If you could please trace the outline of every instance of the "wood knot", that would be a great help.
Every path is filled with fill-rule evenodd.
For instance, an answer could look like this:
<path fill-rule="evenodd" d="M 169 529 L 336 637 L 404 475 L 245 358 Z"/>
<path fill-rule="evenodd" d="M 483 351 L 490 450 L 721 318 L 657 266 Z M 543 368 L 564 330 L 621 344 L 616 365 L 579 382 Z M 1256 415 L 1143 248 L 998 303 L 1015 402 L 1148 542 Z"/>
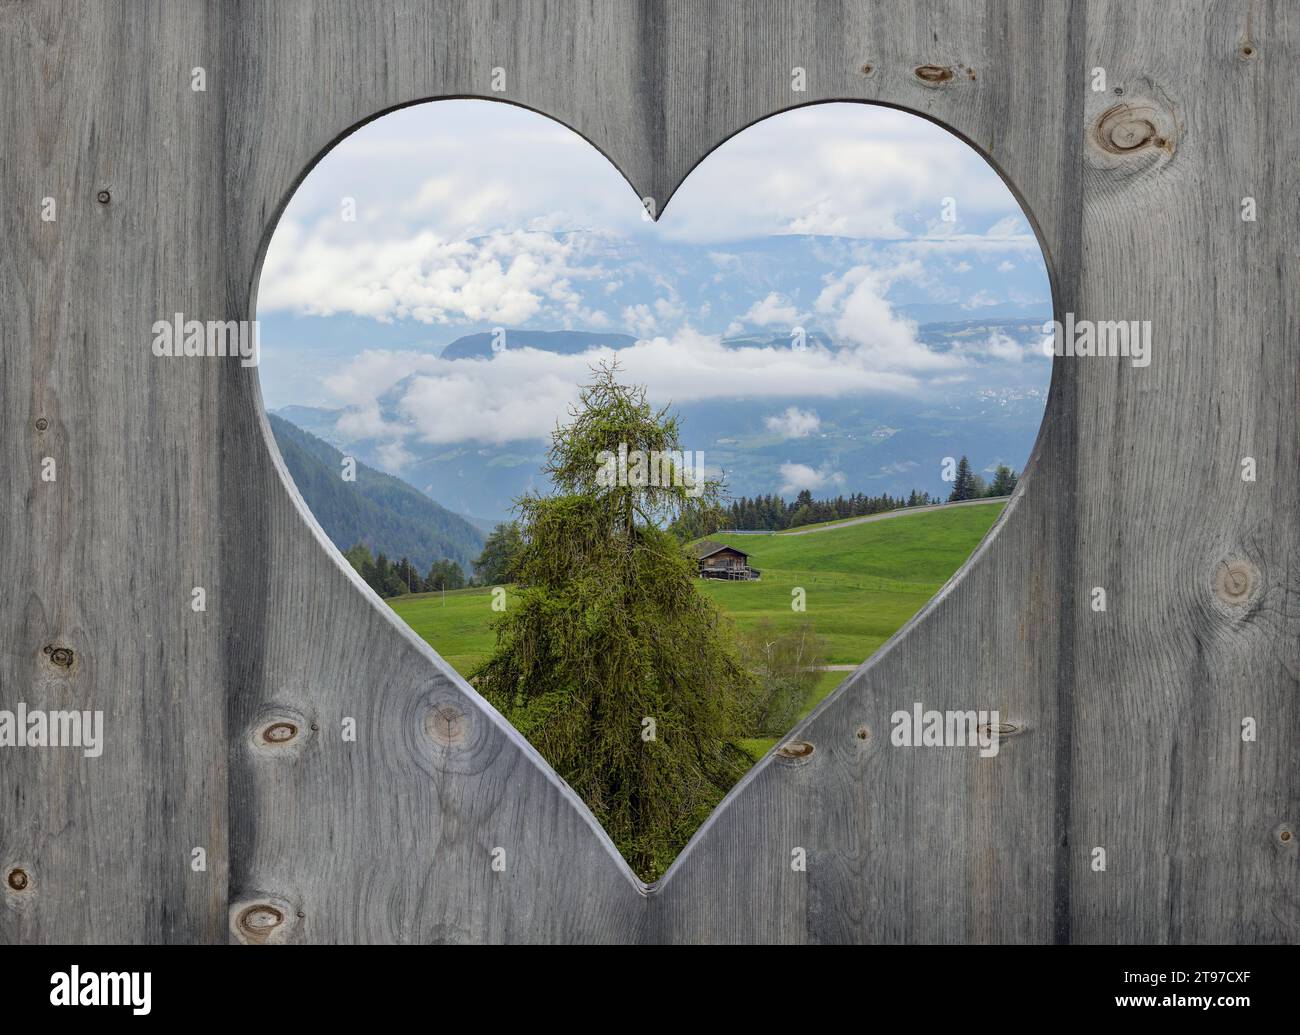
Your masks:
<path fill-rule="evenodd" d="M 294 738 L 298 732 L 298 728 L 294 723 L 286 721 L 281 721 L 270 724 L 262 731 L 262 738 L 265 743 L 273 745 L 278 745 L 286 743 Z"/>
<path fill-rule="evenodd" d="M 955 74 L 952 67 L 936 65 L 922 65 L 914 68 L 914 75 L 921 82 L 928 85 L 941 85 L 952 81 Z"/>
<path fill-rule="evenodd" d="M 462 744 L 466 740 L 468 724 L 464 713 L 456 703 L 449 701 L 438 702 L 425 717 L 425 729 L 427 734 L 434 743 L 440 747 L 452 747 Z"/>
<path fill-rule="evenodd" d="M 865 740 L 869 739 L 870 731 L 866 725 L 861 725 L 855 732 L 857 739 L 866 741 Z"/>
<path fill-rule="evenodd" d="M 284 922 L 286 914 L 283 909 L 269 903 L 256 903 L 245 908 L 238 914 L 237 927 L 239 936 L 244 943 L 265 944 Z"/>
<path fill-rule="evenodd" d="M 1213 584 L 1214 591 L 1219 600 L 1234 607 L 1242 607 L 1249 604 L 1258 591 L 1260 580 L 1260 573 L 1253 563 L 1244 558 L 1229 558 L 1219 562 L 1215 569 Z"/>
<path fill-rule="evenodd" d="M 30 884 L 30 878 L 27 872 L 21 868 L 12 868 L 7 875 L 6 881 L 9 888 L 14 891 L 21 892 L 26 890 Z"/>
<path fill-rule="evenodd" d="M 431 681 L 424 693 L 406 697 L 401 718 L 401 737 L 409 758 L 430 776 L 439 777 L 452 773 L 467 775 L 480 773 L 492 766 L 500 751 L 514 739 L 522 746 L 523 738 L 515 730 L 513 738 L 507 731 L 511 727 L 503 720 L 494 722 L 491 713 L 440 675 Z"/>
<path fill-rule="evenodd" d="M 875 71 L 875 66 L 870 63 L 864 63 L 859 70 L 861 75 L 865 77 L 869 77 L 873 75 Z"/>
<path fill-rule="evenodd" d="M 1022 727 L 1016 724 L 1003 722 L 997 723 L 984 723 L 977 726 L 977 732 L 986 737 L 996 736 L 1000 739 L 1010 737 L 1022 732 Z"/>
<path fill-rule="evenodd" d="M 1161 120 L 1157 111 L 1148 105 L 1123 102 L 1111 106 L 1100 115 L 1094 125 L 1093 137 L 1097 145 L 1109 155 L 1128 155 L 1150 148 L 1155 148 L 1172 153 L 1173 148 L 1170 136 L 1159 128 Z"/>
<path fill-rule="evenodd" d="M 301 927 L 299 923 L 304 914 L 299 907 L 277 894 L 264 891 L 256 891 L 230 903 L 228 917 L 228 929 L 235 940 L 246 945 L 284 944 L 292 940 Z"/>
<path fill-rule="evenodd" d="M 75 659 L 74 653 L 70 648 L 47 645 L 44 649 L 44 653 L 48 658 L 51 664 L 61 668 L 69 669 L 73 666 Z"/>
<path fill-rule="evenodd" d="M 787 742 L 777 749 L 776 756 L 788 764 L 797 764 L 805 762 L 812 756 L 815 750 L 814 745 L 805 741 L 794 740 Z"/>
<path fill-rule="evenodd" d="M 245 733 L 246 741 L 257 755 L 268 758 L 289 759 L 299 757 L 313 737 L 308 732 L 308 718 L 295 708 L 282 705 L 272 705 L 262 710 Z M 315 729 L 319 728 L 313 723 L 310 728 Z"/>
<path fill-rule="evenodd" d="M 269 905 L 255 905 L 247 908 L 240 914 L 239 923 L 242 929 L 251 934 L 260 935 L 282 923 L 285 915 L 278 909 Z"/>

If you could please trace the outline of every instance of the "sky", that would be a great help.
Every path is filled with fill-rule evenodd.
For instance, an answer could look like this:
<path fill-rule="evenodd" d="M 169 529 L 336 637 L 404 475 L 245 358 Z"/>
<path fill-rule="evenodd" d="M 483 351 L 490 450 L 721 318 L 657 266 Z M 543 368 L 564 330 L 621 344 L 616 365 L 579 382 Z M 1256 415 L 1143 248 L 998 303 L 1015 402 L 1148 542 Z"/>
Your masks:
<path fill-rule="evenodd" d="M 1038 335 L 977 334 L 937 347 L 919 328 L 932 320 L 1051 319 L 1050 289 L 1042 252 L 1011 190 L 973 149 L 942 128 L 904 112 L 857 103 L 816 105 L 773 116 L 724 143 L 693 171 L 655 221 L 648 220 L 634 191 L 607 159 L 577 134 L 537 113 L 498 102 L 467 100 L 426 103 L 388 114 L 349 136 L 322 159 L 293 196 L 273 236 L 260 280 L 261 384 L 268 409 L 294 405 L 341 409 L 340 434 L 383 442 L 382 460 L 396 474 L 421 449 L 466 442 L 495 445 L 546 438 L 603 351 L 567 356 L 509 346 L 509 329 L 570 330 L 632 335 L 637 343 L 618 352 L 628 380 L 644 383 L 656 404 L 759 402 L 768 431 L 796 440 L 816 433 L 818 401 L 949 392 L 1001 383 L 1046 385 L 1051 369 Z M 505 327 L 507 348 L 488 359 L 442 359 L 440 349 L 463 334 Z M 801 330 L 812 336 L 810 348 L 792 348 Z"/>

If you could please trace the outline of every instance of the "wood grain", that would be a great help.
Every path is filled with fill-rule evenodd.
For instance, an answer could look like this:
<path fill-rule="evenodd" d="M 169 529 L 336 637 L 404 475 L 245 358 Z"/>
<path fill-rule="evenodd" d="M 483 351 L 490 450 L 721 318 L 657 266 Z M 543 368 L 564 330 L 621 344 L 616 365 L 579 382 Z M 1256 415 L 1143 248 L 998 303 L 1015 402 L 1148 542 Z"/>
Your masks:
<path fill-rule="evenodd" d="M 7 491 L 0 499 L 0 705 L 102 707 L 109 735 L 104 756 L 0 749 L 0 871 L 22 866 L 34 882 L 20 893 L 0 885 L 0 941 L 493 942 L 1294 942 L 1300 939 L 1300 702 L 1300 474 L 1295 147 L 1300 10 L 1292 4 L 1221 0 L 1179 7 L 1131 0 L 894 2 L 497 0 L 493 3 L 123 2 L 112 4 L 0 3 L 0 230 L 0 396 Z M 326 540 L 286 477 L 263 420 L 256 372 L 228 361 L 155 359 L 149 325 L 178 311 L 206 320 L 250 317 L 262 257 L 280 211 L 315 161 L 357 125 L 397 106 L 444 96 L 493 96 L 543 112 L 586 136 L 661 210 L 687 174 L 727 137 L 774 112 L 821 100 L 862 100 L 911 110 L 947 126 L 985 154 L 1022 199 L 1049 259 L 1058 314 L 1153 321 L 1154 362 L 1144 369 L 1113 359 L 1058 359 L 1043 429 L 1017 496 L 962 573 L 792 735 L 815 745 L 807 760 L 768 757 L 750 772 L 655 888 L 640 886 L 583 805 L 526 742 L 357 580 Z M 891 747 L 889 715 L 920 700 L 929 708 L 994 709 L 1021 729 L 996 756 Z M 1147 112 L 1159 131 L 1134 149 L 1107 149 L 1119 104 Z M 48 645 L 72 649 L 72 668 L 51 665 Z M 507 93 L 490 94 L 492 68 L 507 69 Z M 39 481 L 42 457 L 58 461 L 58 481 Z M 1241 457 L 1257 458 L 1258 481 L 1241 481 Z M 207 93 L 188 88 L 195 65 L 208 71 Z M 793 67 L 807 69 L 808 92 L 791 93 Z M 1240 221 L 1244 196 L 1258 199 L 1258 221 Z M 208 611 L 189 609 L 195 585 L 208 589 Z M 935 83 L 915 72 L 923 65 L 956 71 Z M 1091 587 L 1107 588 L 1107 611 L 1090 609 Z M 57 222 L 39 220 L 45 196 L 57 198 Z M 207 871 L 189 868 L 193 847 L 207 848 Z M 1257 720 L 1259 740 L 1241 741 L 1244 716 Z M 1107 69 L 1107 92 L 1089 89 L 1096 66 Z M 1091 869 L 1092 848 L 1107 849 L 1105 872 Z"/>
<path fill-rule="evenodd" d="M 190 609 L 191 588 L 202 585 L 217 600 L 228 590 L 219 563 L 217 380 L 208 362 L 157 359 L 150 353 L 151 326 L 163 313 L 221 311 L 224 299 L 221 211 L 211 169 L 222 148 L 219 104 L 195 102 L 177 43 L 205 38 L 204 8 L 192 5 L 85 5 L 75 18 L 62 4 L 0 5 L 2 212 L 0 351 L 6 490 L 0 524 L 0 699 L 5 707 L 103 710 L 106 745 L 98 759 L 68 748 L 0 748 L 0 872 L 20 864 L 32 877 L 20 894 L 1 883 L 0 940 L 62 942 L 211 941 L 224 934 L 227 892 L 227 764 L 220 608 L 199 615 Z M 54 666 L 45 647 L 70 649 L 72 667 Z M 54 458 L 56 481 L 40 480 L 42 458 Z M 191 870 L 191 851 L 205 849 L 207 871 Z M 46 196 L 56 201 L 55 222 L 39 218 Z"/>

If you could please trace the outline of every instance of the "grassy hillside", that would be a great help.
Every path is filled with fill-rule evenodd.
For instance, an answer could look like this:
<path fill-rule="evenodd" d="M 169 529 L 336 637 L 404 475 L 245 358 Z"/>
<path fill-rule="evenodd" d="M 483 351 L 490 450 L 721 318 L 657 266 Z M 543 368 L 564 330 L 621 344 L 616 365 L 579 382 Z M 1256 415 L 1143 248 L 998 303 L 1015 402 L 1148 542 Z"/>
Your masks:
<path fill-rule="evenodd" d="M 491 609 L 491 587 L 475 587 L 467 589 L 437 593 L 405 595 L 387 600 L 396 613 L 423 639 L 434 647 L 445 660 L 467 678 L 474 668 L 490 656 L 495 640 L 490 623 L 494 613 Z"/>
<path fill-rule="evenodd" d="M 394 562 L 405 555 L 422 573 L 436 560 L 452 559 L 469 574 L 473 560 L 481 553 L 485 537 L 480 529 L 457 513 L 447 510 L 404 481 L 359 463 L 355 482 L 342 481 L 342 453 L 324 441 L 276 415 L 267 415 L 283 458 L 300 493 L 332 542 L 343 552 L 362 541 L 376 554 L 382 551 Z"/>
<path fill-rule="evenodd" d="M 763 571 L 758 582 L 700 582 L 701 587 L 743 631 L 765 617 L 781 628 L 802 618 L 791 610 L 792 590 L 805 589 L 807 614 L 828 645 L 827 664 L 857 664 L 869 656 L 923 606 L 966 559 L 1002 511 L 1005 502 L 1001 501 L 922 513 L 797 536 L 779 534 L 738 536 L 731 545 L 750 553 L 751 564 Z M 490 588 L 400 597 L 389 601 L 397 614 L 464 676 L 490 655 L 494 643 Z M 845 678 L 846 672 L 825 672 L 805 706 L 806 713 Z M 743 744 L 756 758 L 772 746 L 773 740 L 753 740 Z"/>
<path fill-rule="evenodd" d="M 992 524 L 1005 504 L 1001 502 L 920 513 L 800 535 L 775 534 L 738 536 L 729 544 L 750 553 L 750 563 L 763 571 L 760 582 L 704 582 L 703 589 L 742 626 L 767 616 L 779 627 L 796 622 L 801 617 L 791 610 L 792 590 L 805 589 L 807 614 L 829 646 L 828 664 L 858 663 L 870 655 L 920 608 L 960 566 Z"/>

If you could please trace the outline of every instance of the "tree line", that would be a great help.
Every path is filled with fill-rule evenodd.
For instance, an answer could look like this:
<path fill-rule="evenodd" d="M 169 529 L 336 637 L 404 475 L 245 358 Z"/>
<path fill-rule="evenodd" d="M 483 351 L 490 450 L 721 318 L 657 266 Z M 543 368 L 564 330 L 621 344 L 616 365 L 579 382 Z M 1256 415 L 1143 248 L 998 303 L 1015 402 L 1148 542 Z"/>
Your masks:
<path fill-rule="evenodd" d="M 359 543 L 344 552 L 344 556 L 367 584 L 381 597 L 389 598 L 411 593 L 421 593 L 464 588 L 467 584 L 465 573 L 457 562 L 447 559 L 435 560 L 424 576 L 405 556 L 393 563 L 382 551 L 373 557 L 367 544 Z"/>
<path fill-rule="evenodd" d="M 405 557 L 393 563 L 382 551 L 374 556 L 366 544 L 358 543 L 345 552 L 344 556 L 363 579 L 380 597 L 389 598 L 409 594 L 454 590 L 474 586 L 495 586 L 513 581 L 515 561 L 522 545 L 521 531 L 517 522 L 499 523 L 486 540 L 482 553 L 472 563 L 473 574 L 470 578 L 456 561 L 448 559 L 435 560 L 424 575 Z"/>
<path fill-rule="evenodd" d="M 947 502 L 962 502 L 975 499 L 1001 497 L 1010 495 L 1018 483 L 1019 474 L 1004 464 L 998 464 L 991 482 L 986 483 L 982 477 L 972 471 L 967 456 L 963 455 L 959 461 L 952 489 Z"/>
<path fill-rule="evenodd" d="M 993 478 L 988 482 L 972 471 L 968 458 L 963 454 L 957 467 L 952 489 L 945 502 L 942 497 L 914 489 L 907 497 L 893 497 L 888 494 L 873 496 L 861 493 L 818 500 L 805 488 L 791 502 L 778 495 L 743 496 L 710 508 L 701 508 L 682 516 L 674 523 L 673 530 L 682 541 L 692 541 L 723 530 L 762 531 L 781 531 L 807 525 L 870 515 L 899 509 L 1010 495 L 1018 480 L 1018 474 L 1005 465 L 998 465 Z"/>
<path fill-rule="evenodd" d="M 817 501 L 806 488 L 791 502 L 775 494 L 736 498 L 730 502 L 683 509 L 669 529 L 679 541 L 688 542 L 728 529 L 780 531 L 806 525 L 875 514 L 904 508 L 935 505 L 944 500 L 925 491 L 912 490 L 906 498 L 858 493 Z M 424 576 L 404 557 L 394 563 L 382 552 L 373 557 L 368 546 L 360 542 L 345 552 L 345 556 L 370 587 L 383 598 L 475 586 L 500 585 L 514 581 L 517 559 L 524 545 L 518 521 L 499 523 L 486 539 L 482 553 L 472 562 L 472 578 L 452 559 L 435 560 Z M 965 454 L 959 462 L 947 503 L 1011 495 L 1020 475 L 1005 465 L 999 465 L 989 483 L 973 471 Z"/>

